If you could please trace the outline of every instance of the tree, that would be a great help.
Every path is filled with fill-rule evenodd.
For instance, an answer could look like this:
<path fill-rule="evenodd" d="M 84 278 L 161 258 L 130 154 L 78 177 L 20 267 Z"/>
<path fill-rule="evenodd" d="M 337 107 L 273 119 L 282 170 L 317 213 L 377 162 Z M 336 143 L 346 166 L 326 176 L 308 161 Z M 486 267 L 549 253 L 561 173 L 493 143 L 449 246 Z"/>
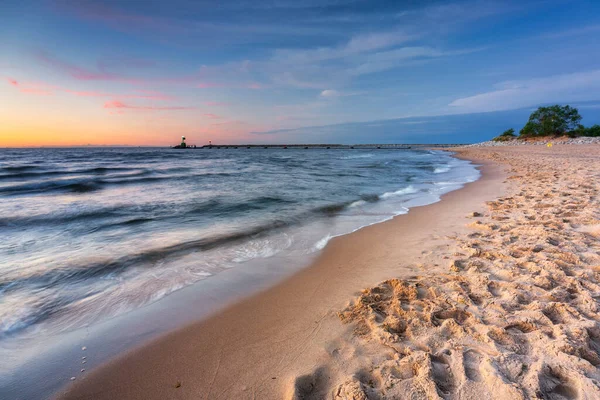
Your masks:
<path fill-rule="evenodd" d="M 577 109 L 569 106 L 554 105 L 547 107 L 540 107 L 530 115 L 529 120 L 520 132 L 521 137 L 535 137 L 557 135 L 563 135 L 575 130 L 580 126 L 581 117 Z"/>
<path fill-rule="evenodd" d="M 510 128 L 502 133 L 502 134 L 491 140 L 496 141 L 508 141 L 513 139 L 517 137 L 516 136 L 514 133 L 515 132 L 514 129 Z"/>
<path fill-rule="evenodd" d="M 600 137 L 600 125 L 596 124 L 588 128 L 585 128 L 585 132 L 584 136 L 599 137 Z"/>

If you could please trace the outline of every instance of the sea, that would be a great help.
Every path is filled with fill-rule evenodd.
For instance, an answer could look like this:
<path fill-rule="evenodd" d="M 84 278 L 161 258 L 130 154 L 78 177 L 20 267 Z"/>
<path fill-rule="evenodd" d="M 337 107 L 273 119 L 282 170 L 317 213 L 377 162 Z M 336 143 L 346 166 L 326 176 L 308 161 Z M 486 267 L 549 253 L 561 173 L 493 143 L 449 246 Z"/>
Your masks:
<path fill-rule="evenodd" d="M 38 148 L 32 149 L 0 149 L 0 345 L 16 338 L 36 338 L 68 332 L 124 314 L 158 301 L 181 289 L 205 280 L 217 279 L 224 271 L 252 273 L 252 268 L 266 262 L 278 266 L 294 261 L 301 266 L 313 259 L 331 239 L 409 212 L 412 207 L 437 202 L 442 194 L 457 189 L 480 176 L 474 165 L 439 151 L 387 149 L 342 149 L 224 148 L 176 150 L 167 148 Z"/>

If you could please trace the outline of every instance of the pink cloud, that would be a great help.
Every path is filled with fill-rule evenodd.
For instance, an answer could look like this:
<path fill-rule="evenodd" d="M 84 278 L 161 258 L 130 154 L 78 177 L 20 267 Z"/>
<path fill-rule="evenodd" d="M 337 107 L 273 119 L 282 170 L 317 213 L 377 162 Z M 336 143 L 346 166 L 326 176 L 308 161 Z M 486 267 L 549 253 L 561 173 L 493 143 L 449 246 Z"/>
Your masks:
<path fill-rule="evenodd" d="M 103 108 L 110 109 L 121 109 L 121 110 L 125 109 L 146 110 L 183 110 L 194 109 L 194 107 L 174 106 L 140 106 L 127 104 L 117 100 L 113 100 L 105 103 Z"/>
<path fill-rule="evenodd" d="M 81 97 L 109 97 L 123 99 L 140 99 L 163 100 L 170 100 L 174 99 L 174 97 L 163 93 L 151 91 L 143 91 L 146 92 L 150 92 L 147 94 L 120 94 L 110 93 L 91 91 L 77 91 L 66 89 L 64 91 L 73 95 Z"/>
<path fill-rule="evenodd" d="M 80 67 L 60 60 L 44 51 L 37 52 L 37 58 L 45 64 L 53 68 L 78 80 L 91 81 L 122 81 L 134 84 L 140 83 L 140 80 L 107 71 L 104 65 L 100 65 L 97 71 Z"/>
<path fill-rule="evenodd" d="M 111 96 L 110 94 L 101 92 L 87 91 L 78 91 L 66 89 L 65 88 L 65 92 L 81 97 L 107 97 Z"/>
<path fill-rule="evenodd" d="M 43 95 L 50 95 L 56 92 L 61 92 L 71 94 L 80 97 L 108 97 L 120 99 L 136 99 L 161 100 L 171 100 L 175 99 L 174 97 L 158 91 L 152 90 L 146 90 L 140 89 L 136 90 L 132 93 L 120 94 L 95 91 L 86 91 L 74 90 L 63 88 L 57 86 L 44 83 L 21 82 L 13 78 L 7 77 L 6 79 L 9 84 L 24 93 Z"/>
<path fill-rule="evenodd" d="M 22 83 L 12 78 L 7 78 L 8 83 L 19 90 L 22 93 L 32 94 L 39 95 L 53 95 L 53 90 L 57 87 L 42 83 L 33 83 L 29 82 L 25 83 Z"/>
<path fill-rule="evenodd" d="M 207 114 L 203 114 L 203 116 L 211 119 L 221 119 L 222 117 L 218 115 L 210 113 L 205 113 Z"/>
<path fill-rule="evenodd" d="M 39 51 L 36 55 L 37 59 L 46 65 L 61 73 L 69 76 L 77 80 L 86 81 L 103 81 L 124 82 L 132 85 L 151 84 L 169 84 L 184 85 L 203 89 L 212 88 L 230 88 L 253 89 L 262 89 L 266 86 L 255 82 L 223 82 L 218 79 L 215 81 L 205 81 L 205 72 L 201 71 L 186 76 L 168 77 L 138 78 L 108 70 L 108 66 L 117 67 L 130 67 L 135 64 L 135 61 L 128 61 L 124 58 L 123 64 L 117 64 L 117 62 L 98 62 L 96 68 L 86 68 L 61 60 L 45 51 Z"/>

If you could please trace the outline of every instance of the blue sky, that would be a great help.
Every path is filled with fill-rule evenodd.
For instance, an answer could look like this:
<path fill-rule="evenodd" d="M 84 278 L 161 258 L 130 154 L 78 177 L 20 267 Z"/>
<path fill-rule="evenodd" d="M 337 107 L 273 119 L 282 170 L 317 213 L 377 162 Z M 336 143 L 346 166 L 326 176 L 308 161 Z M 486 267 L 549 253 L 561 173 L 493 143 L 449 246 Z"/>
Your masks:
<path fill-rule="evenodd" d="M 0 117 L 5 123 L 0 142 L 19 143 L 16 137 L 33 132 L 40 143 L 79 144 L 171 144 L 182 133 L 197 143 L 214 142 L 464 142 L 486 140 L 506 128 L 521 128 L 532 108 L 542 104 L 561 103 L 579 106 L 585 124 L 600 123 L 600 1 L 459 1 L 455 2 L 330 0 L 210 1 L 60 1 L 10 2 L 0 4 L 0 76 Z"/>

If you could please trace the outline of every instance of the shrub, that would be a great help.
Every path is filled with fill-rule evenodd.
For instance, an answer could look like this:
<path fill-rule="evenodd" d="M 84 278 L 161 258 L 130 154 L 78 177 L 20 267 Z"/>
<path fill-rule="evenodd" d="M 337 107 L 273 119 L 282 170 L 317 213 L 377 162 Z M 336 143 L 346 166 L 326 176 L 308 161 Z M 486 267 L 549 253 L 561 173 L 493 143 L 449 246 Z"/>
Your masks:
<path fill-rule="evenodd" d="M 585 135 L 583 136 L 600 137 L 600 125 L 596 124 L 588 128 L 585 128 Z"/>
<path fill-rule="evenodd" d="M 587 128 L 582 125 L 580 125 L 574 130 L 570 132 L 568 132 L 568 136 L 573 137 L 599 137 L 600 135 L 600 125 L 597 125 L 597 124 Z"/>
<path fill-rule="evenodd" d="M 516 136 L 514 133 L 514 129 L 510 128 L 502 133 L 502 134 L 492 139 L 494 141 L 499 142 L 508 141 L 516 138 Z"/>

